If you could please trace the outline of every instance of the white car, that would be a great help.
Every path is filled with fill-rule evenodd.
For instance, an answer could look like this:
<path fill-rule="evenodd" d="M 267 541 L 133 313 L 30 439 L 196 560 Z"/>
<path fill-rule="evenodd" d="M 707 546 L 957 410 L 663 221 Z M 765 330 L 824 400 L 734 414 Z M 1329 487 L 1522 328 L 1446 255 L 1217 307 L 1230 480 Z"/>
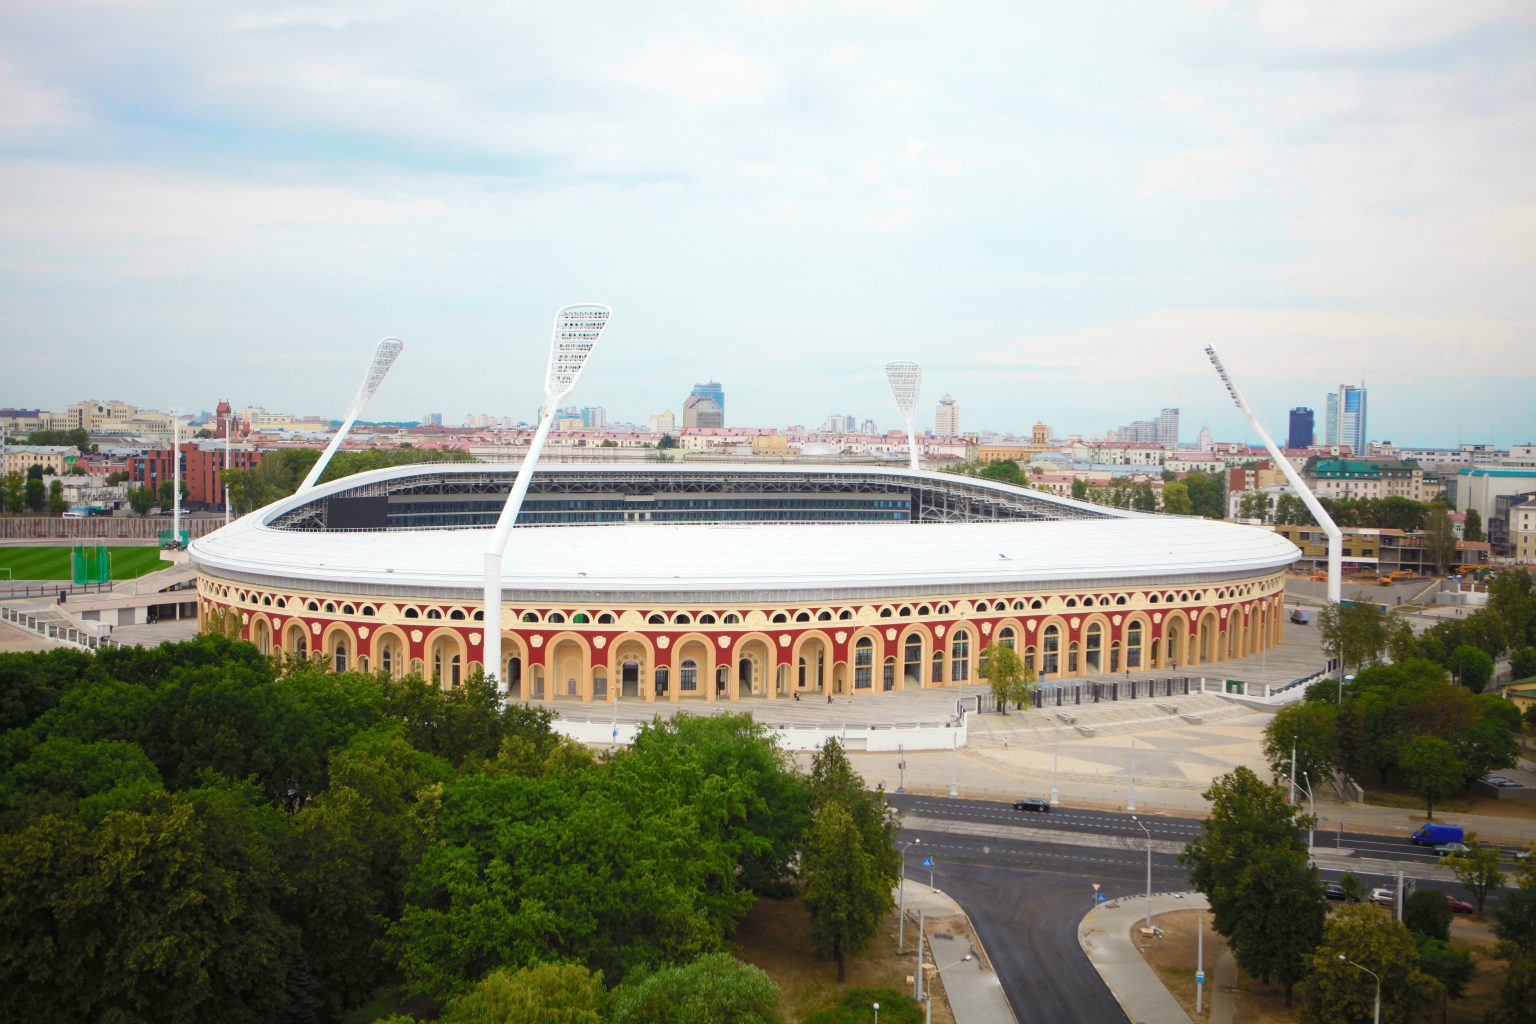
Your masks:
<path fill-rule="evenodd" d="M 1369 902 L 1380 906 L 1391 907 L 1394 902 L 1395 895 L 1392 889 L 1379 887 L 1371 889 L 1366 899 Z"/>

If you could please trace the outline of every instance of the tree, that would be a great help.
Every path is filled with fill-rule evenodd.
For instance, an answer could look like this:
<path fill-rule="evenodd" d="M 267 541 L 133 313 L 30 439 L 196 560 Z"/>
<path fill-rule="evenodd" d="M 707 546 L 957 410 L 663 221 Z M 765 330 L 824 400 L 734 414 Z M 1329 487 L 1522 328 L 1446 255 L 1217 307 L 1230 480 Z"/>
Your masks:
<path fill-rule="evenodd" d="M 1162 492 L 1162 509 L 1164 513 L 1175 515 L 1193 515 L 1195 510 L 1187 484 L 1179 481 L 1164 484 Z"/>
<path fill-rule="evenodd" d="M 1443 989 L 1442 1004 L 1442 1020 L 1445 1020 L 1446 1002 L 1450 998 L 1461 999 L 1466 994 L 1466 990 L 1478 971 L 1470 950 L 1452 947 L 1447 939 L 1430 938 L 1419 934 L 1417 941 L 1421 969 L 1428 975 L 1438 981 Z"/>
<path fill-rule="evenodd" d="M 1378 660 L 1387 647 L 1391 632 L 1389 619 L 1375 605 L 1330 603 L 1321 610 L 1318 619 L 1318 627 L 1325 650 L 1338 656 L 1345 668 L 1361 666 Z"/>
<path fill-rule="evenodd" d="M 664 434 L 658 439 L 657 446 L 658 449 L 674 449 L 678 447 L 678 442 L 671 434 Z"/>
<path fill-rule="evenodd" d="M 449 1001 L 439 1019 L 440 1024 L 609 1024 L 610 997 L 602 982 L 602 974 L 595 974 L 579 964 L 538 964 L 518 970 L 497 969 L 486 975 L 468 992 Z"/>
<path fill-rule="evenodd" d="M 1315 525 L 1314 518 L 1302 500 L 1294 494 L 1288 492 L 1280 495 L 1276 503 L 1274 521 L 1278 525 Z"/>
<path fill-rule="evenodd" d="M 4 475 L 0 480 L 0 509 L 13 514 L 19 514 L 23 511 L 24 499 L 25 478 L 19 472 L 12 472 Z"/>
<path fill-rule="evenodd" d="M 1029 700 L 1034 688 L 1033 668 L 1023 662 L 1014 649 L 1005 644 L 993 642 L 982 651 L 986 666 L 985 675 L 1002 714 L 1006 715 L 1009 702 L 1020 705 Z"/>
<path fill-rule="evenodd" d="M 1310 864 L 1306 848 L 1306 831 L 1312 820 L 1245 766 L 1217 779 L 1205 795 L 1212 808 L 1200 831 L 1179 856 L 1195 888 L 1206 895 L 1211 904 L 1214 928 L 1227 939 L 1240 966 L 1257 976 L 1274 979 L 1290 989 L 1303 976 L 1303 958 L 1316 944 L 1326 909 L 1316 870 Z"/>
<path fill-rule="evenodd" d="M 1295 780 L 1299 786 L 1307 778 L 1313 786 L 1331 779 L 1339 757 L 1338 730 L 1339 706 L 1316 701 L 1304 701 L 1289 705 L 1277 712 L 1265 729 L 1264 755 L 1275 777 L 1295 775 Z M 1294 770 L 1291 761 L 1293 749 L 1296 759 Z"/>
<path fill-rule="evenodd" d="M 1472 542 L 1481 542 L 1486 539 L 1484 533 L 1481 516 L 1476 508 L 1468 508 L 1463 525 L 1463 539 Z"/>
<path fill-rule="evenodd" d="M 1237 512 L 1238 518 L 1264 522 L 1268 520 L 1269 514 L 1269 496 L 1261 491 L 1245 491 L 1240 497 Z"/>
<path fill-rule="evenodd" d="M 1310 974 L 1304 990 L 1301 1024 L 1369 1024 L 1372 1020 L 1373 1004 L 1379 992 L 1383 1024 L 1412 1024 L 1441 1002 L 1442 985 L 1422 969 L 1417 945 L 1407 927 L 1380 914 L 1373 906 L 1357 905 L 1338 908 L 1327 921 L 1321 943 L 1309 958 Z M 1377 974 L 1379 985 L 1355 963 Z"/>
<path fill-rule="evenodd" d="M 1457 552 L 1457 540 L 1448 509 L 1442 505 L 1434 506 L 1427 516 L 1422 540 L 1425 552 L 1438 572 L 1443 573 L 1450 567 L 1456 564 Z"/>
<path fill-rule="evenodd" d="M 1432 820 L 1434 803 L 1462 787 L 1464 766 L 1455 756 L 1454 748 L 1446 740 L 1427 734 L 1420 734 L 1407 741 L 1402 747 L 1398 762 L 1405 783 L 1409 790 L 1426 801 L 1426 817 Z"/>
<path fill-rule="evenodd" d="M 47 510 L 50 515 L 59 516 L 67 509 L 62 481 L 55 479 L 48 484 Z"/>
<path fill-rule="evenodd" d="M 1221 519 L 1226 516 L 1224 483 L 1221 476 L 1209 474 L 1202 471 L 1192 471 L 1182 476 L 1182 482 L 1186 488 L 1191 502 L 1193 513 L 1206 518 Z"/>
<path fill-rule="evenodd" d="M 1495 954 L 1508 963 L 1500 993 L 1500 1010 L 1487 1018 L 1495 1024 L 1529 1024 L 1532 1018 L 1532 1008 L 1536 1006 L 1536 877 L 1528 863 L 1521 872 L 1520 887 L 1508 893 L 1495 916 L 1494 931 L 1499 940 Z"/>
<path fill-rule="evenodd" d="M 996 462 L 992 462 L 981 468 L 977 475 L 982 478 L 1019 486 L 1026 486 L 1026 480 L 1017 462 L 1013 460 L 1001 460 Z"/>
<path fill-rule="evenodd" d="M 131 509 L 140 516 L 145 516 L 156 503 L 156 499 L 153 491 L 144 485 L 136 487 L 129 487 L 126 492 L 127 500 Z"/>
<path fill-rule="evenodd" d="M 42 513 L 46 506 L 46 487 L 39 474 L 35 477 L 29 476 L 24 485 L 24 505 L 27 510 L 34 513 Z"/>
<path fill-rule="evenodd" d="M 840 984 L 846 979 L 845 960 L 867 947 L 885 916 L 893 910 L 892 880 L 879 870 L 876 860 L 866 848 L 856 824 L 843 803 L 833 801 L 817 810 L 806 840 L 802 866 L 803 879 L 802 899 L 810 914 L 812 946 L 819 955 L 831 956 L 837 964 L 837 979 Z"/>
<path fill-rule="evenodd" d="M 1446 666 L 1458 683 L 1475 693 L 1481 693 L 1494 672 L 1494 661 L 1486 652 L 1470 645 L 1464 644 L 1456 647 L 1451 653 Z"/>
<path fill-rule="evenodd" d="M 614 994 L 611 1024 L 713 1024 L 724 1020 L 744 1024 L 781 1024 L 780 989 L 764 971 L 724 953 L 706 955 L 687 965 L 661 969 L 638 983 L 621 986 Z"/>
<path fill-rule="evenodd" d="M 1449 941 L 1452 912 L 1444 896 L 1438 889 L 1416 889 L 1405 901 L 1403 919 L 1409 930 L 1421 936 L 1445 942 Z"/>
<path fill-rule="evenodd" d="M 1510 657 L 1511 675 L 1512 679 L 1516 681 L 1528 679 L 1536 675 L 1536 647 L 1524 647 L 1514 652 Z"/>
<path fill-rule="evenodd" d="M 1478 915 L 1482 915 L 1489 889 L 1498 889 L 1504 884 L 1506 877 L 1500 867 L 1500 851 L 1498 847 L 1478 843 L 1475 833 L 1467 833 L 1464 844 L 1471 848 L 1465 854 L 1453 854 L 1442 857 L 1439 863 L 1452 869 L 1458 879 L 1474 898 Z"/>
<path fill-rule="evenodd" d="M 1344 892 L 1346 901 L 1350 903 L 1360 903 L 1368 893 L 1368 888 L 1360 877 L 1352 872 L 1346 871 L 1340 876 L 1339 883 Z"/>

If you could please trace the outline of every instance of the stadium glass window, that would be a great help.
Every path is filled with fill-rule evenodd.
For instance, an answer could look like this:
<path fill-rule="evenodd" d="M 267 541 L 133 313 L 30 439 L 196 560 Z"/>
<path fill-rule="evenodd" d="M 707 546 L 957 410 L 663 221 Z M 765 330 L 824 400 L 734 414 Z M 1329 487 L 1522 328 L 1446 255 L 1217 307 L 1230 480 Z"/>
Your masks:
<path fill-rule="evenodd" d="M 416 619 L 420 617 L 418 609 L 412 607 L 404 609 L 403 617 L 407 619 Z"/>
<path fill-rule="evenodd" d="M 371 605 L 364 605 L 361 609 L 361 615 L 368 617 L 372 617 L 376 615 L 376 609 Z"/>
<path fill-rule="evenodd" d="M 883 690 L 888 693 L 894 689 L 895 683 L 896 659 L 892 656 L 888 656 L 885 660 L 883 668 Z"/>
<path fill-rule="evenodd" d="M 912 613 L 912 608 L 909 606 L 902 606 L 898 611 L 898 615 L 901 617 L 911 617 Z"/>
<path fill-rule="evenodd" d="M 695 692 L 698 687 L 698 667 L 696 662 L 691 659 L 686 659 L 681 662 L 679 677 L 680 691 L 685 692 Z"/>
<path fill-rule="evenodd" d="M 1116 595 L 1115 602 L 1116 606 L 1123 606 L 1128 603 L 1125 594 Z"/>
<path fill-rule="evenodd" d="M 1140 621 L 1132 621 L 1127 628 L 1126 651 L 1126 666 L 1130 669 L 1139 669 L 1141 665 L 1141 651 L 1143 640 L 1143 630 Z"/>
<path fill-rule="evenodd" d="M 318 602 L 311 600 L 306 603 L 306 609 L 310 611 L 318 611 L 319 607 Z"/>
<path fill-rule="evenodd" d="M 346 642 L 339 637 L 335 642 L 333 649 L 333 670 L 338 673 L 347 671 L 348 653 Z"/>
<path fill-rule="evenodd" d="M 726 613 L 723 617 L 722 621 L 726 624 L 739 624 L 742 618 L 736 613 Z"/>
<path fill-rule="evenodd" d="M 855 646 L 855 662 L 854 681 L 855 689 L 871 689 L 873 684 L 873 641 L 867 636 L 859 639 Z"/>
<path fill-rule="evenodd" d="M 571 622 L 578 624 L 586 624 L 590 622 L 589 616 L 585 613 L 578 612 L 573 614 L 571 618 Z"/>
<path fill-rule="evenodd" d="M 352 615 L 356 613 L 353 604 L 344 604 L 342 607 L 342 613 L 348 615 Z"/>
<path fill-rule="evenodd" d="M 824 610 L 817 613 L 817 621 L 831 621 L 833 617 L 831 611 Z"/>
<path fill-rule="evenodd" d="M 851 620 L 853 617 L 853 612 L 848 609 L 844 609 L 839 612 L 837 616 L 839 620 Z"/>
<path fill-rule="evenodd" d="M 616 620 L 613 614 L 609 612 L 603 612 L 599 613 L 596 620 L 598 624 L 611 624 Z"/>
<path fill-rule="evenodd" d="M 707 613 L 703 613 L 698 618 L 698 623 L 702 625 L 711 625 L 716 624 L 716 618 L 713 614 Z"/>
<path fill-rule="evenodd" d="M 534 623 L 538 622 L 538 614 L 532 611 L 526 611 L 521 617 L 521 621 L 528 623 Z"/>
<path fill-rule="evenodd" d="M 1090 624 L 1085 631 L 1085 639 L 1084 650 L 1085 658 L 1084 663 L 1087 671 L 1095 673 L 1103 670 L 1102 654 L 1103 644 L 1103 626 L 1096 622 Z"/>
<path fill-rule="evenodd" d="M 892 615 L 892 610 L 888 607 L 884 607 L 879 610 L 878 614 L 880 618 L 890 618 Z"/>
<path fill-rule="evenodd" d="M 1004 627 L 997 633 L 997 642 L 1006 647 L 1012 650 L 1016 650 L 1016 635 L 1015 630 L 1011 627 Z"/>
<path fill-rule="evenodd" d="M 323 607 L 323 610 L 327 613 L 335 613 L 336 607 L 333 602 L 326 602 Z"/>
<path fill-rule="evenodd" d="M 471 614 L 471 619 L 474 621 L 483 621 L 484 617 L 483 610 L 477 609 Z"/>
<path fill-rule="evenodd" d="M 921 616 L 926 616 L 931 614 L 931 608 L 927 605 L 922 605 L 917 608 L 917 614 Z"/>
<path fill-rule="evenodd" d="M 796 622 L 807 622 L 811 621 L 810 613 L 803 611 L 796 614 L 795 619 Z"/>
<path fill-rule="evenodd" d="M 461 621 L 466 619 L 465 612 L 461 609 L 452 609 L 449 615 L 450 620 L 454 620 Z"/>
<path fill-rule="evenodd" d="M 786 615 L 782 612 L 778 612 L 773 614 L 770 621 L 775 624 L 782 623 L 786 623 L 787 621 Z"/>
<path fill-rule="evenodd" d="M 922 646 L 920 638 L 912 636 L 907 639 L 904 649 L 904 670 L 905 680 L 914 685 L 920 685 L 922 674 Z"/>
<path fill-rule="evenodd" d="M 931 659 L 931 674 L 930 678 L 932 683 L 941 683 L 943 680 L 943 651 L 935 650 L 932 655 Z"/>
<path fill-rule="evenodd" d="M 1041 672 L 1053 676 L 1059 673 L 1059 657 L 1060 633 L 1058 625 L 1052 624 L 1045 627 L 1042 637 L 1043 662 Z"/>
<path fill-rule="evenodd" d="M 546 622 L 550 623 L 561 624 L 566 621 L 564 615 L 558 612 L 549 612 L 546 617 Z"/>
<path fill-rule="evenodd" d="M 1067 670 L 1069 674 L 1075 674 L 1079 669 L 1079 656 L 1080 652 L 1078 643 L 1074 641 L 1069 644 L 1068 651 L 1068 666 Z"/>
<path fill-rule="evenodd" d="M 1148 596 L 1148 600 L 1150 604 L 1156 604 L 1160 603 L 1160 595 L 1154 593 Z"/>
<path fill-rule="evenodd" d="M 938 605 L 937 610 L 937 614 L 950 614 L 951 610 L 951 606 L 947 603 Z"/>
<path fill-rule="evenodd" d="M 666 624 L 664 617 L 659 613 L 653 613 L 647 617 L 647 624 L 658 625 Z"/>
<path fill-rule="evenodd" d="M 1065 607 L 1070 608 L 1076 608 L 1078 603 L 1076 597 L 1068 597 L 1065 602 Z"/>
<path fill-rule="evenodd" d="M 969 681 L 970 655 L 970 640 L 969 633 L 964 630 L 956 630 L 951 637 L 951 678 L 953 682 L 961 683 Z"/>
<path fill-rule="evenodd" d="M 443 616 L 441 609 L 435 608 L 429 608 L 426 613 L 426 618 L 429 620 L 441 620 Z"/>
<path fill-rule="evenodd" d="M 689 615 L 685 613 L 678 613 L 673 616 L 673 621 L 675 624 L 684 625 L 691 624 L 691 619 Z"/>
<path fill-rule="evenodd" d="M 669 669 L 665 666 L 658 666 L 654 673 L 656 692 L 658 696 L 666 693 L 669 685 Z"/>

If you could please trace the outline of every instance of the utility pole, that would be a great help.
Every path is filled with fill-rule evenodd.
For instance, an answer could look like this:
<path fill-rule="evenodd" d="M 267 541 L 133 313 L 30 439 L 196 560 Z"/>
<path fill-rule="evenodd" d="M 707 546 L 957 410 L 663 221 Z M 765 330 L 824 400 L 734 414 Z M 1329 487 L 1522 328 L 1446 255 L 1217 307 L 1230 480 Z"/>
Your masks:
<path fill-rule="evenodd" d="M 1204 976 L 1203 965 L 1203 946 L 1204 916 L 1202 912 L 1197 918 L 1197 961 L 1196 984 L 1196 1001 L 1195 1012 L 1197 1019 L 1202 1012 Z"/>
<path fill-rule="evenodd" d="M 1129 795 L 1126 809 L 1130 812 L 1136 812 L 1135 797 L 1135 763 L 1136 741 L 1134 736 L 1131 741 L 1130 774 L 1130 782 Z"/>

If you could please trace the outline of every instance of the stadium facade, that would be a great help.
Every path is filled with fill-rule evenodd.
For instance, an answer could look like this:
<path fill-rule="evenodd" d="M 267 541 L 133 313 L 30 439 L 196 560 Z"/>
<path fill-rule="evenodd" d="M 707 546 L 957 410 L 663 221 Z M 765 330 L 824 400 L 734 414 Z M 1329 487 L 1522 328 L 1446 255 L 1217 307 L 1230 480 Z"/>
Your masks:
<path fill-rule="evenodd" d="M 1283 626 L 1283 572 L 1300 554 L 1292 544 L 1269 531 L 1209 520 L 1130 513 L 958 475 L 858 466 L 571 466 L 539 467 L 505 556 L 501 681 L 513 698 L 563 702 L 791 699 L 798 694 L 858 695 L 981 681 L 986 645 L 1010 645 L 1046 679 L 1197 668 L 1255 653 L 1279 640 Z M 514 480 L 515 467 L 456 464 L 391 468 L 347 477 L 275 503 L 191 544 L 198 575 L 200 617 L 231 625 L 265 652 L 351 669 L 422 674 L 451 687 L 481 663 L 485 542 Z"/>

